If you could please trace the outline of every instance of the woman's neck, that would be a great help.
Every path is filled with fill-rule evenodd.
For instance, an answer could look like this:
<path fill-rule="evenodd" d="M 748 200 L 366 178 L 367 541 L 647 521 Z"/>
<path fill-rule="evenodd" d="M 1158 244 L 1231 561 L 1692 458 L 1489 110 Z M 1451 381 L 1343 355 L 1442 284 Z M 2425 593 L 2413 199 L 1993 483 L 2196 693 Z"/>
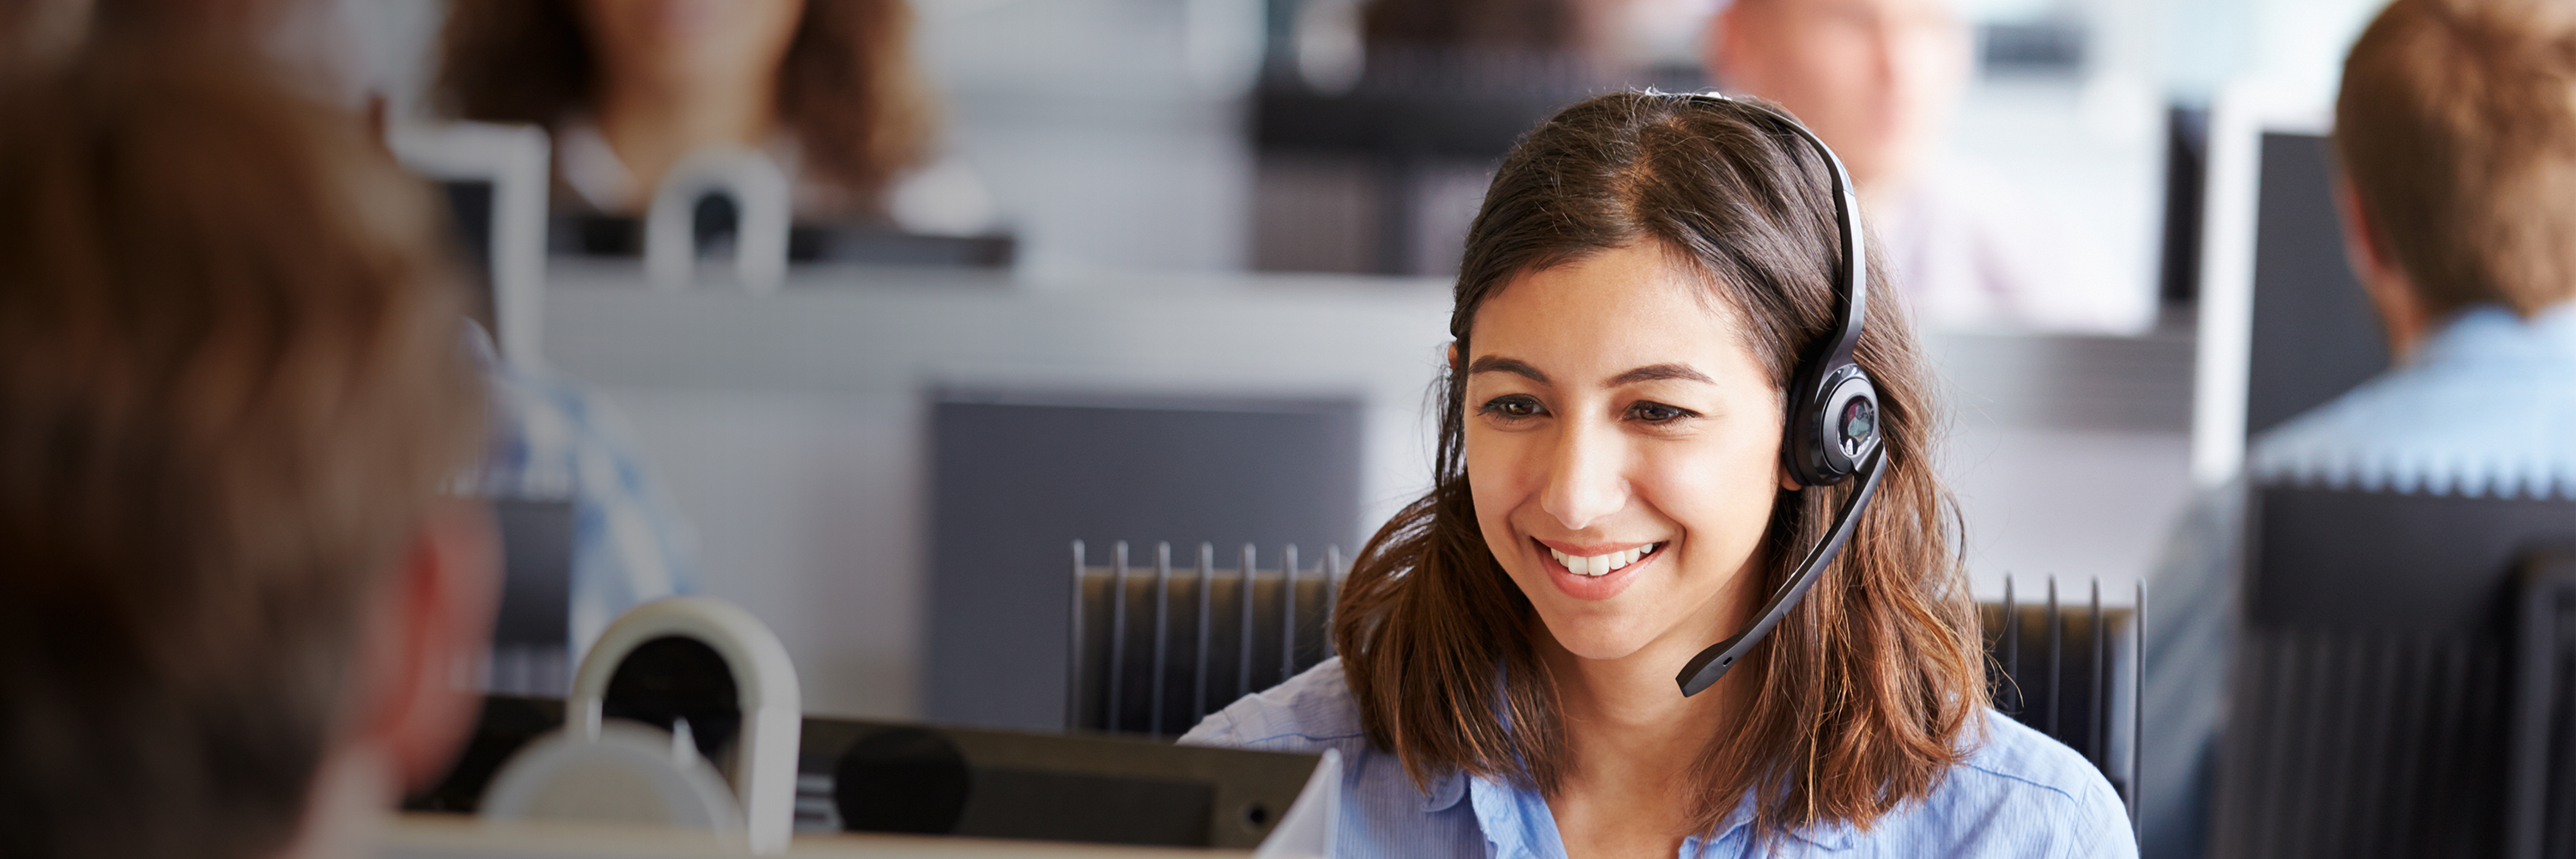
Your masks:
<path fill-rule="evenodd" d="M 775 79 L 767 74 L 673 76 L 615 75 L 602 70 L 595 119 L 600 134 L 632 176 L 639 197 L 649 199 L 663 177 L 678 161 L 699 149 L 712 146 L 756 146 L 766 141 L 775 124 Z"/>
<path fill-rule="evenodd" d="M 1570 653 L 1542 630 L 1535 630 L 1541 656 L 1554 680 L 1571 764 L 1563 784 L 1548 801 L 1571 855 L 1639 855 L 1640 851 L 1671 855 L 1702 805 L 1692 775 L 1702 753 L 1742 711 L 1735 685 L 1723 682 L 1696 696 L 1682 696 L 1675 675 L 1692 656 L 1740 626 L 1747 609 L 1736 593 L 1721 595 L 1683 627 L 1705 634 L 1670 634 L 1632 653 L 1616 659 L 1586 659 Z"/>

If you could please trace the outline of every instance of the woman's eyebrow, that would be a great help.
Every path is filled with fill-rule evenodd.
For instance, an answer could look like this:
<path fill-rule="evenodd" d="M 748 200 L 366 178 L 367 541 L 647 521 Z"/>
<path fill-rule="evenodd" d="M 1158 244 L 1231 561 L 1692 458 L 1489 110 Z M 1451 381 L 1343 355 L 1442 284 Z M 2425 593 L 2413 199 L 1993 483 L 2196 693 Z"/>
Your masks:
<path fill-rule="evenodd" d="M 1714 384 L 1714 380 L 1685 364 L 1666 363 L 1641 367 L 1627 371 L 1611 378 L 1604 383 L 1605 388 L 1647 381 L 1680 380 Z"/>
<path fill-rule="evenodd" d="M 1544 373 L 1522 361 L 1510 358 L 1490 355 L 1478 358 L 1469 366 L 1470 375 L 1491 371 L 1499 371 L 1512 373 L 1542 384 L 1548 384 L 1549 380 Z"/>

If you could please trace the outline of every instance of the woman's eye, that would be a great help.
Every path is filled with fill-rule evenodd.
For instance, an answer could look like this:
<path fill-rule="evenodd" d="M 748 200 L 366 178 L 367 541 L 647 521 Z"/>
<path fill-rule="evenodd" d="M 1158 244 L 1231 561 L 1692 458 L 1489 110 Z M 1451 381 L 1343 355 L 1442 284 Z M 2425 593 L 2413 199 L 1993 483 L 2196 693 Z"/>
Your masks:
<path fill-rule="evenodd" d="M 1480 413 L 1508 419 L 1517 419 L 1537 416 L 1545 412 L 1542 406 L 1533 398 L 1521 395 L 1513 395 L 1497 398 L 1487 402 L 1480 409 Z"/>
<path fill-rule="evenodd" d="M 1689 410 L 1654 402 L 1638 402 L 1629 408 L 1629 418 L 1643 422 L 1655 424 L 1667 423 L 1695 414 Z"/>

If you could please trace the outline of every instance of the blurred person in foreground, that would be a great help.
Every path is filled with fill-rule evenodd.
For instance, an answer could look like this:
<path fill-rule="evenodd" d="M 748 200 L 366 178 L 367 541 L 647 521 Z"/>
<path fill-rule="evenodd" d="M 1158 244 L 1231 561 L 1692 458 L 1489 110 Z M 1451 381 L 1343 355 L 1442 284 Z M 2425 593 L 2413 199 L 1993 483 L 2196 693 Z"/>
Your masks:
<path fill-rule="evenodd" d="M 2544 496 L 2576 485 L 2576 325 L 2576 83 L 2576 6 L 2551 0 L 2397 0 L 2380 13 L 2350 50 L 2336 107 L 2335 143 L 2348 260 L 2384 324 L 2396 365 L 2368 382 L 2251 440 L 2241 478 L 2203 496 L 2185 514 L 2151 580 L 2142 808 L 2145 843 L 2153 856 L 2199 856 L 2206 836 L 2213 740 L 2220 732 L 2239 588 L 2239 545 L 2247 484 L 2285 483 Z"/>
<path fill-rule="evenodd" d="M 249 60 L 181 46 L 90 46 L 67 50 L 65 64 L 0 76 L 0 559 L 0 854 L 18 859 L 319 856 L 363 853 L 368 825 L 409 788 L 440 775 L 475 711 L 458 671 L 479 659 L 497 597 L 497 545 L 488 509 L 448 493 L 482 452 L 485 386 L 465 348 L 463 301 L 437 243 L 430 198 L 342 113 L 297 99 Z"/>
<path fill-rule="evenodd" d="M 1874 234 L 1887 252 L 1897 293 L 1908 298 L 1919 319 L 1934 327 L 2004 328 L 2083 333 L 2130 333 L 2150 323 L 2154 306 L 2143 286 L 2127 289 L 2109 268 L 2077 251 L 2061 226 L 2058 209 L 2011 192 L 2008 181 L 1935 156 L 1940 135 L 1952 117 L 1973 69 L 1972 36 L 1950 0 L 1733 0 L 1720 10 L 1708 33 L 1704 56 L 1707 72 L 1723 89 L 1777 101 L 1807 123 L 1845 158 L 1872 214 Z"/>
<path fill-rule="evenodd" d="M 489 414 L 482 465 L 470 483 L 476 493 L 495 500 L 567 501 L 572 513 L 568 670 L 615 617 L 646 601 L 696 592 L 696 535 L 615 401 L 539 363 L 502 360 L 480 325 L 471 325 L 466 339 L 485 376 Z M 379 66 L 358 37 L 382 5 L 359 0 L 14 0 L 0 2 L 0 72 L 15 58 L 43 62 L 105 43 L 180 45 L 252 56 L 276 70 L 284 85 L 371 138 L 382 132 L 384 95 L 370 69 Z M 523 688 L 506 691 L 556 694 L 565 691 Z"/>
<path fill-rule="evenodd" d="M 458 0 L 451 6 L 442 38 L 434 97 L 438 109 L 459 119 L 544 125 L 555 138 L 558 206 L 613 215 L 637 215 L 646 210 L 666 174 L 692 153 L 712 146 L 760 150 L 790 175 L 799 222 L 892 223 L 912 232 L 965 235 L 989 232 L 995 220 L 981 181 L 961 161 L 933 158 L 934 107 L 911 59 L 911 14 L 904 0 Z"/>

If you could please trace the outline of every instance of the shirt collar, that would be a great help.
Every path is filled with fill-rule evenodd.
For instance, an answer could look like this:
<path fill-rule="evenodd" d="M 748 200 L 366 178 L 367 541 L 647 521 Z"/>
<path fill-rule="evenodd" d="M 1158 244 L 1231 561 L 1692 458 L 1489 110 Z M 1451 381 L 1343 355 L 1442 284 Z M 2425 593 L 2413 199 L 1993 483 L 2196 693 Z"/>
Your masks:
<path fill-rule="evenodd" d="M 2505 361 L 2524 363 L 2551 358 L 2576 358 L 2576 300 L 2543 308 L 2527 320 L 2498 304 L 2477 304 L 2464 309 L 2437 325 L 2408 363 L 2419 365 Z"/>
<path fill-rule="evenodd" d="M 1490 856 L 1505 859 L 1532 857 L 1536 859 L 1564 859 L 1562 839 L 1555 829 L 1552 815 L 1536 792 L 1491 780 L 1482 776 L 1469 776 L 1466 790 L 1477 822 L 1491 848 Z"/>
<path fill-rule="evenodd" d="M 1468 777 L 1456 770 L 1433 779 L 1424 795 L 1423 809 L 1425 813 L 1434 813 L 1446 810 L 1454 806 L 1465 796 Z"/>
<path fill-rule="evenodd" d="M 1849 849 L 1855 840 L 1856 832 L 1848 823 L 1836 821 L 1818 824 L 1793 830 L 1788 833 L 1789 837 L 1824 850 L 1837 851 Z M 1754 815 L 1753 797 L 1748 793 L 1716 828 L 1717 835 L 1705 841 L 1710 844 L 1749 837 Z M 1686 842 L 1686 848 L 1701 846 L 1699 842 Z"/>
<path fill-rule="evenodd" d="M 1821 849 L 1833 851 L 1842 851 L 1852 848 L 1856 833 L 1849 824 L 1844 822 L 1829 822 L 1791 831 L 1790 837 L 1806 842 Z"/>
<path fill-rule="evenodd" d="M 1474 815 L 1497 857 L 1562 855 L 1562 844 L 1542 799 L 1533 791 L 1454 771 L 1433 781 L 1425 796 L 1424 809 L 1427 813 L 1446 810 L 1472 794 Z M 1709 856 L 1711 845 L 1750 837 L 1754 809 L 1750 794 L 1720 824 L 1713 839 L 1695 835 L 1685 839 L 1682 856 Z M 1787 836 L 1828 852 L 1851 849 L 1858 833 L 1847 822 L 1828 822 L 1790 831 Z"/>

